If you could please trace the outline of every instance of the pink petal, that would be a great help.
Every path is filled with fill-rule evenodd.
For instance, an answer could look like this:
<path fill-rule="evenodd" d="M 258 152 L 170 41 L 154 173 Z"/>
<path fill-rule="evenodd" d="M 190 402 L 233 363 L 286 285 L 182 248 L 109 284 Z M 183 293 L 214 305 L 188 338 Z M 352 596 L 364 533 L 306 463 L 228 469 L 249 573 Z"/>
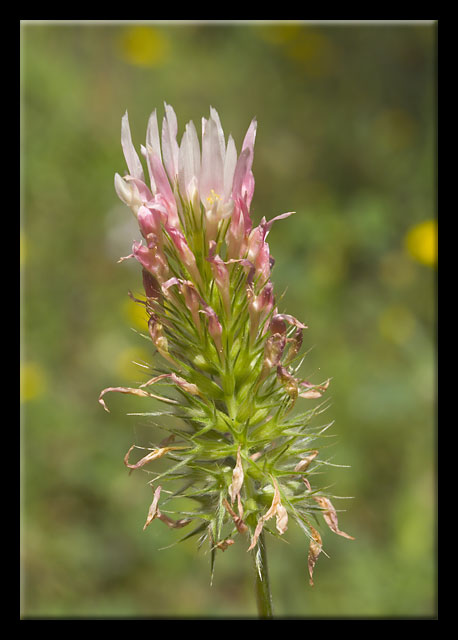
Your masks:
<path fill-rule="evenodd" d="M 240 194 L 249 209 L 253 195 L 255 183 L 254 182 L 254 177 L 251 170 L 254 156 L 254 147 L 257 125 L 256 119 L 253 119 L 247 131 L 242 147 L 242 153 L 247 149 L 250 151 L 247 157 L 247 161 L 243 178 L 240 190 Z"/>
<path fill-rule="evenodd" d="M 246 177 L 252 162 L 251 152 L 249 148 L 245 148 L 241 153 L 237 161 L 234 173 L 232 191 L 232 197 L 236 202 L 242 198 L 242 192 L 243 186 L 246 180 Z"/>
<path fill-rule="evenodd" d="M 224 160 L 226 151 L 225 146 L 225 139 L 219 115 L 217 111 L 212 107 L 210 107 L 210 115 L 216 124 L 217 128 L 218 138 L 220 146 L 221 152 L 221 156 Z"/>
<path fill-rule="evenodd" d="M 158 238 L 161 238 L 162 236 L 161 220 L 159 212 L 155 210 L 151 210 L 145 206 L 141 206 L 138 211 L 137 216 L 138 221 L 141 232 L 144 238 L 147 238 L 148 235 L 152 233 Z"/>
<path fill-rule="evenodd" d="M 200 193 L 202 202 L 204 206 L 208 206 L 207 198 L 211 195 L 212 190 L 219 196 L 221 196 L 224 188 L 223 171 L 223 158 L 221 152 L 221 147 L 218 135 L 218 130 L 217 125 L 211 117 L 205 124 L 205 128 L 202 140 L 202 161 L 200 181 Z"/>
<path fill-rule="evenodd" d="M 127 110 L 122 118 L 121 135 L 121 142 L 125 158 L 130 175 L 136 178 L 143 180 L 143 170 L 141 162 L 132 142 Z"/>
<path fill-rule="evenodd" d="M 169 272 L 167 261 L 160 247 L 156 245 L 150 248 L 144 245 L 140 242 L 135 242 L 133 245 L 133 256 L 139 261 L 143 268 L 149 272 L 161 282 L 165 280 L 168 276 Z"/>
<path fill-rule="evenodd" d="M 146 141 L 147 147 L 149 146 L 154 154 L 161 158 L 161 152 L 159 132 L 156 110 L 154 110 L 151 114 L 148 121 L 146 137 Z"/>
<path fill-rule="evenodd" d="M 256 117 L 251 122 L 244 139 L 242 146 L 242 152 L 246 148 L 250 149 L 251 153 L 251 163 L 253 158 L 254 150 L 254 145 L 256 136 L 257 124 Z M 250 164 L 248 169 L 251 169 L 252 164 Z"/>
<path fill-rule="evenodd" d="M 198 182 L 200 174 L 200 148 L 196 130 L 194 124 L 191 122 L 186 125 L 185 133 L 183 135 L 181 145 L 179 151 L 178 176 L 180 190 L 183 196 L 190 196 L 189 188 L 193 178 Z"/>
<path fill-rule="evenodd" d="M 174 180 L 178 174 L 178 160 L 179 150 L 176 138 L 178 128 L 176 115 L 172 107 L 164 103 L 166 114 L 163 119 L 162 134 L 162 146 L 163 162 L 170 180 Z"/>
<path fill-rule="evenodd" d="M 142 199 L 134 183 L 129 183 L 117 173 L 115 173 L 114 184 L 116 192 L 121 201 L 125 203 L 128 206 L 134 209 L 142 204 Z"/>
<path fill-rule="evenodd" d="M 264 239 L 266 238 L 274 222 L 278 220 L 284 219 L 294 214 L 296 212 L 286 212 L 275 217 L 266 223 L 265 218 L 263 218 L 264 224 L 263 222 L 264 233 L 265 231 Z"/>
<path fill-rule="evenodd" d="M 270 276 L 270 258 L 269 247 L 267 243 L 263 242 L 259 250 L 255 260 L 256 274 L 259 279 L 258 286 L 264 285 Z"/>
<path fill-rule="evenodd" d="M 156 154 L 149 154 L 148 155 L 151 168 L 158 193 L 162 197 L 167 209 L 169 224 L 172 226 L 179 226 L 179 221 L 177 211 L 175 198 L 164 168 L 160 159 Z"/>
<path fill-rule="evenodd" d="M 149 203 L 153 198 L 152 193 L 143 180 L 129 175 L 124 177 L 124 180 L 130 184 L 134 184 L 143 203 Z"/>
<path fill-rule="evenodd" d="M 148 121 L 146 137 L 146 147 L 145 152 L 149 173 L 152 191 L 156 192 L 156 186 L 153 174 L 150 160 L 150 156 L 154 154 L 158 156 L 161 160 L 161 151 L 159 133 L 156 111 L 155 109 L 151 114 Z"/>
<path fill-rule="evenodd" d="M 230 134 L 228 141 L 227 148 L 225 153 L 224 164 L 224 199 L 227 200 L 229 199 L 232 193 L 235 169 L 237 162 L 237 153 L 234 140 Z"/>

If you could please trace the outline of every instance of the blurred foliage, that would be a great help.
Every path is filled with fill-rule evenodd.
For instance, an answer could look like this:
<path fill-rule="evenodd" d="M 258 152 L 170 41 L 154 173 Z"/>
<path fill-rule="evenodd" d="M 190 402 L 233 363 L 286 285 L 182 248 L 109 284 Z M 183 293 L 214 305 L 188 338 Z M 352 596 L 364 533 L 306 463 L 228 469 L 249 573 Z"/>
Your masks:
<path fill-rule="evenodd" d="M 209 584 L 209 555 L 192 540 L 161 551 L 181 536 L 160 524 L 141 531 L 152 494 L 143 473 L 127 475 L 122 456 L 138 436 L 148 440 L 152 426 L 126 413 L 145 410 L 141 398 L 113 397 L 109 415 L 97 404 L 98 391 L 107 386 L 143 381 L 152 353 L 150 344 L 139 336 L 144 321 L 127 297 L 127 291 L 141 292 L 139 265 L 115 261 L 129 252 L 138 232 L 129 210 L 117 200 L 113 186 L 114 173 L 126 170 L 120 144 L 121 117 L 127 108 L 135 144 L 143 144 L 149 112 L 167 101 L 177 111 L 180 137 L 186 122 L 208 114 L 210 104 L 219 110 L 226 135 L 232 133 L 239 148 L 252 116 L 258 119 L 254 169 L 256 188 L 252 209 L 255 222 L 294 209 L 296 215 L 275 225 L 268 239 L 276 261 L 273 278 L 282 309 L 307 322 L 305 375 L 333 378 L 324 421 L 333 421 L 333 461 L 352 468 L 330 468 L 322 484 L 334 484 L 336 495 L 354 497 L 337 503 L 342 528 L 357 538 L 353 543 L 323 531 L 325 552 L 316 566 L 314 589 L 307 584 L 307 546 L 301 532 L 288 530 L 286 542 L 267 540 L 275 614 L 293 617 L 430 617 L 436 613 L 435 296 L 437 249 L 435 163 L 436 137 L 435 113 L 436 25 L 338 25 L 295 23 L 151 24 L 45 23 L 24 20 L 21 28 L 22 164 L 21 270 L 22 276 L 22 617 L 223 617 L 256 615 L 251 564 L 242 541 L 219 555 L 213 586 Z"/>

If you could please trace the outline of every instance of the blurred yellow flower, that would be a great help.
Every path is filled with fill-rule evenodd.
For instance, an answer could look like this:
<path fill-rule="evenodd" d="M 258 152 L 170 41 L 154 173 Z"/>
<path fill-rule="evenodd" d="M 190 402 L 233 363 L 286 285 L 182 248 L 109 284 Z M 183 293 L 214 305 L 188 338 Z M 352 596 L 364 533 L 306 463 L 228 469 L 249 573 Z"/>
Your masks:
<path fill-rule="evenodd" d="M 148 26 L 132 26 L 124 30 L 119 42 L 121 54 L 127 62 L 134 65 L 147 67 L 159 65 L 163 62 L 169 52 L 170 46 L 169 40 L 164 34 L 156 28 Z"/>
<path fill-rule="evenodd" d="M 136 329 L 147 332 L 148 330 L 148 317 L 145 306 L 140 303 L 136 302 L 129 297 L 124 303 L 122 309 L 124 316 L 130 325 L 131 326 Z"/>
<path fill-rule="evenodd" d="M 21 363 L 20 372 L 20 398 L 22 402 L 27 402 L 41 396 L 46 390 L 46 374 L 42 366 L 35 362 L 31 362 Z"/>
<path fill-rule="evenodd" d="M 412 258 L 425 265 L 433 267 L 437 265 L 437 256 L 438 252 L 437 245 L 437 241 L 438 229 L 436 220 L 427 220 L 416 225 L 410 228 L 405 237 L 405 247 L 408 253 Z"/>

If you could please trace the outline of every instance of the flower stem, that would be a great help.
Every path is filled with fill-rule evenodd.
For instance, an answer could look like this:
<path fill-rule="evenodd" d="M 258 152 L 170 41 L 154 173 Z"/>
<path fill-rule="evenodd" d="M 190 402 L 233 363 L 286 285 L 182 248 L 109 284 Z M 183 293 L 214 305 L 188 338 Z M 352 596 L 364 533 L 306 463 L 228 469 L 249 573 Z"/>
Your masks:
<path fill-rule="evenodd" d="M 272 601 L 269 582 L 268 571 L 266 547 L 265 546 L 264 531 L 259 536 L 257 545 L 253 551 L 253 556 L 256 579 L 255 585 L 258 613 L 260 618 L 269 619 L 273 619 L 272 605 Z"/>

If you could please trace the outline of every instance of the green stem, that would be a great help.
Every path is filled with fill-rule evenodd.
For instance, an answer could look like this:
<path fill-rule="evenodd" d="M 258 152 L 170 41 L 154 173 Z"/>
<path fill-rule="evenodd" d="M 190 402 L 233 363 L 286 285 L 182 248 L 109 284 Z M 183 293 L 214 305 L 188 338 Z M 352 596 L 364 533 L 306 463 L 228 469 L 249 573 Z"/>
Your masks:
<path fill-rule="evenodd" d="M 259 536 L 257 545 L 252 552 L 253 556 L 256 579 L 255 585 L 258 613 L 260 618 L 269 619 L 273 619 L 272 604 L 268 573 L 267 556 L 263 531 Z"/>

